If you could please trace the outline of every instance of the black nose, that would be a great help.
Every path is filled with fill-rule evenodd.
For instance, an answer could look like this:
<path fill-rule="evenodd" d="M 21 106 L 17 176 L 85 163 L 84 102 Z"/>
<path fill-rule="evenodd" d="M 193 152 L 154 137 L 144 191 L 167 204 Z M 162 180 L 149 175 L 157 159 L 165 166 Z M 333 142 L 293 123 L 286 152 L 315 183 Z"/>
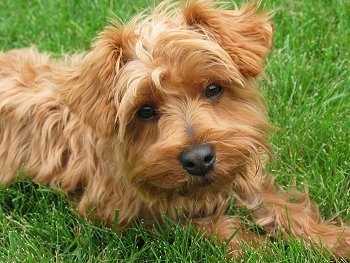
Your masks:
<path fill-rule="evenodd" d="M 216 158 L 215 155 L 215 150 L 213 146 L 209 144 L 202 144 L 184 151 L 180 154 L 179 159 L 182 166 L 189 174 L 199 176 L 203 176 L 207 174 L 211 171 L 214 166 Z"/>

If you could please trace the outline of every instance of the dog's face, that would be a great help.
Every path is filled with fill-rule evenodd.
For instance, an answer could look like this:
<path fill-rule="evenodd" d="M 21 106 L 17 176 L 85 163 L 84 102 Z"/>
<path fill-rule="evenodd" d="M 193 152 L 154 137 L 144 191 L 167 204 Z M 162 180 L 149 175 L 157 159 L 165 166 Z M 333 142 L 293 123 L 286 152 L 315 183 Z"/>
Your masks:
<path fill-rule="evenodd" d="M 260 153 L 268 149 L 266 134 L 269 126 L 264 114 L 264 107 L 254 81 L 261 71 L 263 61 L 271 46 L 272 30 L 267 14 L 256 14 L 256 6 L 246 7 L 240 10 L 231 11 L 216 9 L 207 1 L 192 2 L 181 8 L 177 7 L 171 12 L 160 6 L 150 17 L 144 20 L 136 19 L 125 26 L 107 28 L 101 35 L 90 54 L 85 59 L 85 64 L 80 73 L 80 82 L 75 89 L 65 90 L 63 95 L 67 104 L 82 120 L 88 124 L 101 136 L 115 138 L 115 155 L 128 183 L 138 188 L 145 198 L 168 197 L 179 195 L 197 199 L 227 192 L 231 189 L 237 176 L 243 175 L 247 165 L 259 165 Z"/>

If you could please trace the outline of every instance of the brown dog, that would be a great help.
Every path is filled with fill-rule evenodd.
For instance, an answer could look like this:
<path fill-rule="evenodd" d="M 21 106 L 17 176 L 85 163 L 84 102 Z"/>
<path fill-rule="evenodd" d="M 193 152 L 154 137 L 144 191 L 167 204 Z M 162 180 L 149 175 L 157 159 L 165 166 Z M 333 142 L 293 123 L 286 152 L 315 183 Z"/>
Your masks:
<path fill-rule="evenodd" d="M 330 249 L 335 254 L 342 257 L 350 257 L 350 231 L 322 220 L 315 205 L 310 201 L 307 195 L 296 191 L 284 192 L 275 186 L 273 178 L 264 172 L 264 166 L 270 154 L 268 139 L 269 127 L 261 95 L 255 85 L 256 78 L 261 73 L 264 60 L 270 49 L 272 40 L 272 29 L 269 13 L 257 13 L 257 5 L 248 5 L 236 10 L 216 9 L 209 0 L 188 1 L 182 6 L 164 2 L 148 16 L 139 16 L 127 24 L 107 27 L 87 54 L 62 61 L 51 60 L 47 54 L 40 54 L 34 49 L 17 50 L 0 54 L 0 168 L 0 183 L 7 184 L 16 179 L 17 169 L 22 168 L 35 182 L 59 188 L 72 197 L 82 215 L 112 224 L 119 209 L 118 229 L 122 230 L 139 218 L 151 225 L 165 214 L 177 220 L 188 219 L 207 236 L 218 236 L 225 240 L 230 239 L 229 252 L 239 251 L 239 242 L 244 241 L 254 244 L 264 241 L 264 237 L 245 229 L 237 216 L 223 216 L 229 200 L 234 200 L 236 204 L 251 209 L 257 224 L 272 236 L 278 229 L 284 229 L 286 238 L 291 235 Z"/>

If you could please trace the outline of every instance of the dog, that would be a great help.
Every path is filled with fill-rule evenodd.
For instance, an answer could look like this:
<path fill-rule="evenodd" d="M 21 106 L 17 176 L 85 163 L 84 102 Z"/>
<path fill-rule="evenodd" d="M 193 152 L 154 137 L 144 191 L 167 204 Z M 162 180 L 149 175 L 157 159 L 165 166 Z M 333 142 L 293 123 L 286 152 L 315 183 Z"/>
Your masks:
<path fill-rule="evenodd" d="M 117 220 L 118 231 L 122 231 L 140 219 L 151 227 L 156 221 L 162 223 L 165 215 L 181 222 L 191 222 L 204 236 L 226 242 L 230 256 L 240 255 L 242 242 L 257 246 L 282 229 L 285 240 L 292 236 L 309 244 L 327 248 L 337 257 L 350 259 L 350 230 L 323 219 L 307 194 L 295 190 L 285 191 L 275 183 L 272 175 L 264 170 L 272 154 L 268 139 L 271 130 L 264 101 L 256 83 L 263 70 L 264 61 L 271 49 L 273 32 L 270 12 L 258 11 L 258 4 L 247 4 L 232 10 L 208 0 L 192 0 L 181 4 L 164 1 L 149 14 L 142 13 L 126 24 L 115 22 L 103 30 L 87 53 L 59 60 L 55 60 L 33 48 L 9 51 L 0 53 L 0 168 L 0 183 L 6 185 L 15 180 L 20 168 L 36 183 L 47 185 L 64 192 L 76 205 L 81 215 L 93 220 L 99 220 L 110 226 Z M 268 234 L 263 235 L 245 228 L 239 216 L 223 214 L 231 202 L 249 209 L 256 224 Z"/>

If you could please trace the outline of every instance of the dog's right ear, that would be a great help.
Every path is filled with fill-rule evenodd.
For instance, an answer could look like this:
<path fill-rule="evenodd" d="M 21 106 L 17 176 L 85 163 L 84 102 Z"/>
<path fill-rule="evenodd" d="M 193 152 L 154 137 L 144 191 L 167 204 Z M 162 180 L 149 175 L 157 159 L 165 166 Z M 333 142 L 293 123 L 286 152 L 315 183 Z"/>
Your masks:
<path fill-rule="evenodd" d="M 62 103 L 68 106 L 72 112 L 78 116 L 82 121 L 94 129 L 100 136 L 110 136 L 115 134 L 117 109 L 114 99 L 113 91 L 115 86 L 116 78 L 120 69 L 126 62 L 126 55 L 125 44 L 129 36 L 123 28 L 111 26 L 106 28 L 99 36 L 92 49 L 83 59 L 74 65 L 62 83 L 60 91 Z"/>

